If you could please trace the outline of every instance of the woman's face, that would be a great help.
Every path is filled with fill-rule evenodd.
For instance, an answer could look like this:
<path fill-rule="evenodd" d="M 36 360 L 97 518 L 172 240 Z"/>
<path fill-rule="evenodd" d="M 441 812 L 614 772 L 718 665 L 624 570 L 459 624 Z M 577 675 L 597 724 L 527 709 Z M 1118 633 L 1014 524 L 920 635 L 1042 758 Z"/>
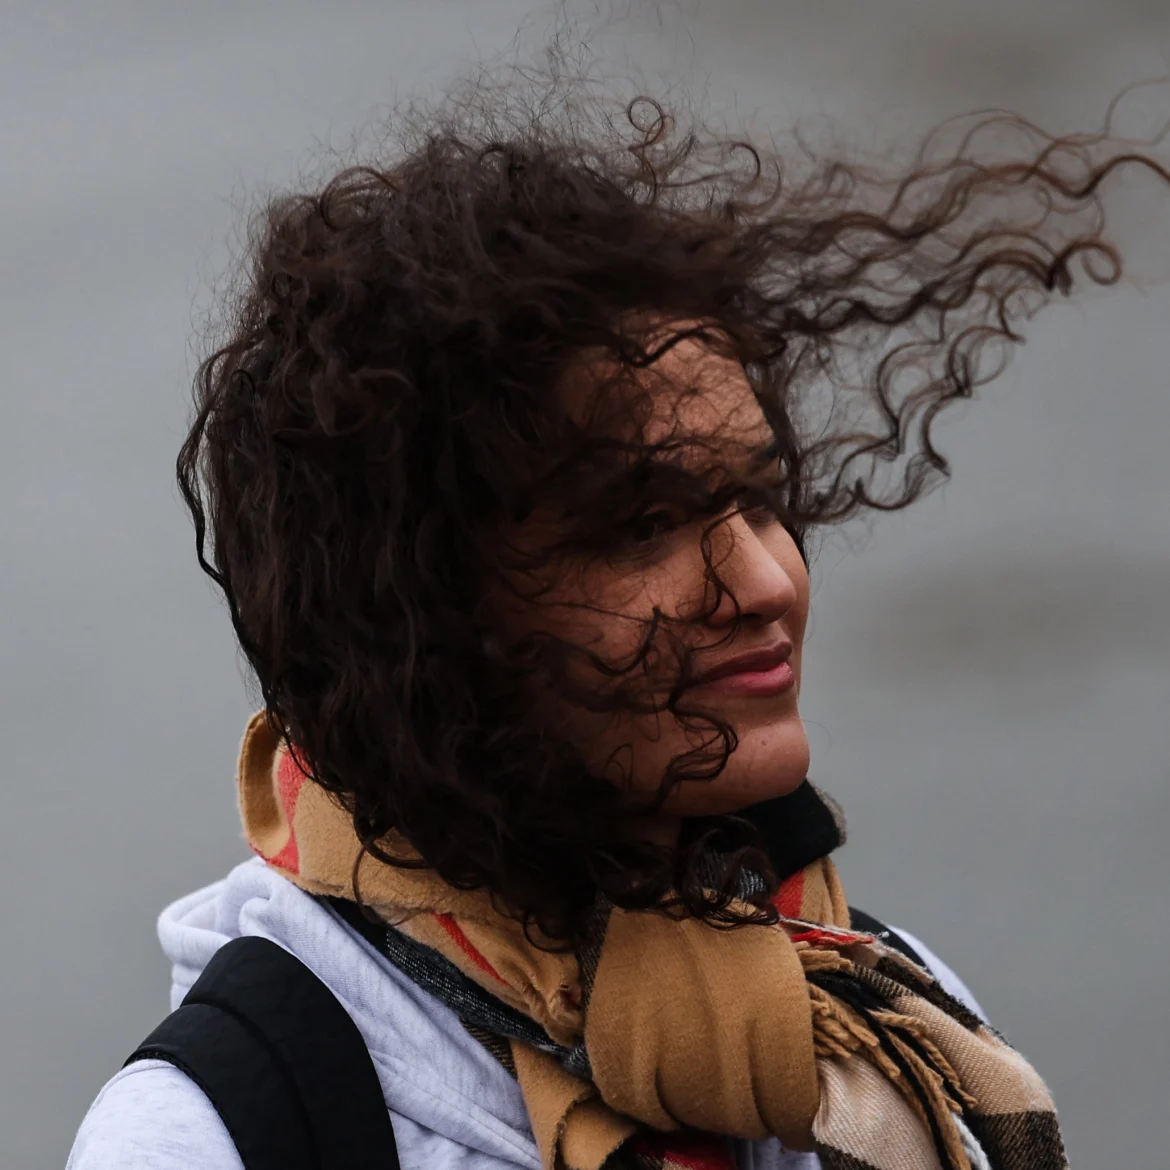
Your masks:
<path fill-rule="evenodd" d="M 607 664 L 635 660 L 654 613 L 660 613 L 672 647 L 684 646 L 694 680 L 677 706 L 724 721 L 734 728 L 738 743 L 715 779 L 683 780 L 674 788 L 655 823 L 669 836 L 680 817 L 729 812 L 793 790 L 807 775 L 809 746 L 798 710 L 802 645 L 808 609 L 809 579 L 804 561 L 791 535 L 771 511 L 730 510 L 721 516 L 671 524 L 669 513 L 649 514 L 626 542 L 608 554 L 553 564 L 523 575 L 505 611 L 505 632 L 513 636 L 541 632 L 588 651 Z M 640 436 L 648 443 L 680 438 L 691 459 L 717 457 L 731 467 L 742 467 L 773 438 L 741 366 L 689 337 L 637 375 L 648 399 Z M 703 737 L 670 712 L 586 711 L 578 704 L 538 698 L 560 732 L 568 734 L 594 771 L 623 785 L 634 800 L 654 795 L 671 761 L 697 747 Z M 678 656 L 670 652 L 651 656 L 635 677 L 664 696 L 678 673 Z M 585 363 L 566 384 L 569 412 L 583 415 L 604 371 Z M 537 515 L 510 537 L 519 548 L 546 543 L 555 520 Z M 574 682 L 607 690 L 615 681 L 580 655 L 571 666 Z M 716 594 L 708 558 L 725 590 Z"/>

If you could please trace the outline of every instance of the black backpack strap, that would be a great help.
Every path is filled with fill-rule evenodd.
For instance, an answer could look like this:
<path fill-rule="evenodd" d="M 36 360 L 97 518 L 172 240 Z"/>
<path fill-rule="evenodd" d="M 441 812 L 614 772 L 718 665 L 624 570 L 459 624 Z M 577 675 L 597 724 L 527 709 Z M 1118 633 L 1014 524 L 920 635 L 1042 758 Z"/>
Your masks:
<path fill-rule="evenodd" d="M 886 944 L 896 950 L 927 971 L 931 970 L 924 958 L 898 933 L 871 915 L 854 907 L 849 907 L 850 919 L 852 929 L 877 936 Z"/>
<path fill-rule="evenodd" d="M 230 941 L 216 952 L 179 1007 L 139 1046 L 126 1063 L 157 1058 L 178 1067 L 200 1087 L 220 1115 L 247 1170 L 400 1170 L 393 1133 L 377 1073 L 359 1029 L 326 985 L 295 957 L 265 938 L 245 937 Z"/>

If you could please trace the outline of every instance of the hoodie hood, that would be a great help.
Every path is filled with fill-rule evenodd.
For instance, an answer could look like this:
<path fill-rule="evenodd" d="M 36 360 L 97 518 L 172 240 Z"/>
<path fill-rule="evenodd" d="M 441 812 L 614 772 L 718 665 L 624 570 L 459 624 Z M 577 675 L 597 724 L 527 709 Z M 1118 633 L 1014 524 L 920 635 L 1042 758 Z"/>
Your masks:
<path fill-rule="evenodd" d="M 304 962 L 330 989 L 354 1019 L 370 1051 L 389 1111 L 447 1139 L 489 1156 L 538 1170 L 541 1165 L 518 1084 L 487 1050 L 467 1032 L 453 1012 L 409 980 L 326 908 L 257 858 L 237 866 L 225 879 L 185 897 L 169 906 L 159 918 L 159 941 L 173 965 L 171 1007 L 176 1008 L 218 948 L 237 936 L 260 936 L 275 942 Z"/>

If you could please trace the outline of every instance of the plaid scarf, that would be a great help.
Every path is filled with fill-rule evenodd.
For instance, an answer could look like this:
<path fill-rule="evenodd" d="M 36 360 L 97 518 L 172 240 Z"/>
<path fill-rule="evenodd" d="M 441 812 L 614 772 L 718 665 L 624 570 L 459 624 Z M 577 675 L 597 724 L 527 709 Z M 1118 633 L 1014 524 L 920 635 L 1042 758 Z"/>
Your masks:
<path fill-rule="evenodd" d="M 775 1136 L 789 1149 L 816 1151 L 825 1170 L 1068 1170 L 1053 1104 L 1040 1077 L 1020 1055 L 943 990 L 927 972 L 871 934 L 854 931 L 829 851 L 842 839 L 834 812 L 811 785 L 756 810 L 783 880 L 775 901 L 781 924 L 720 931 L 692 918 L 598 906 L 592 944 L 571 955 L 534 946 L 518 923 L 495 910 L 486 892 L 456 890 L 430 871 L 389 867 L 364 854 L 345 811 L 306 775 L 260 711 L 249 723 L 241 747 L 238 781 L 245 832 L 253 850 L 310 894 L 352 902 L 357 896 L 385 925 L 382 950 L 417 983 L 449 1005 L 518 1079 L 545 1170 L 735 1170 L 729 1138 L 760 1140 Z M 386 847 L 409 857 L 408 844 L 391 838 Z"/>

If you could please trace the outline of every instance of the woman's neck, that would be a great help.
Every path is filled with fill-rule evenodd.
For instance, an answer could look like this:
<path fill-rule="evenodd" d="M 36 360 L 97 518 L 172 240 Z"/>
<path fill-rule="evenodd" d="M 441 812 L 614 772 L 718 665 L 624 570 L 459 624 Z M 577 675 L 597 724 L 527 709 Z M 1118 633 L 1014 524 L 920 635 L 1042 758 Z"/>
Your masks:
<path fill-rule="evenodd" d="M 679 815 L 659 813 L 636 819 L 632 827 L 634 835 L 641 840 L 657 846 L 670 847 L 677 845 L 681 831 L 682 819 Z"/>

